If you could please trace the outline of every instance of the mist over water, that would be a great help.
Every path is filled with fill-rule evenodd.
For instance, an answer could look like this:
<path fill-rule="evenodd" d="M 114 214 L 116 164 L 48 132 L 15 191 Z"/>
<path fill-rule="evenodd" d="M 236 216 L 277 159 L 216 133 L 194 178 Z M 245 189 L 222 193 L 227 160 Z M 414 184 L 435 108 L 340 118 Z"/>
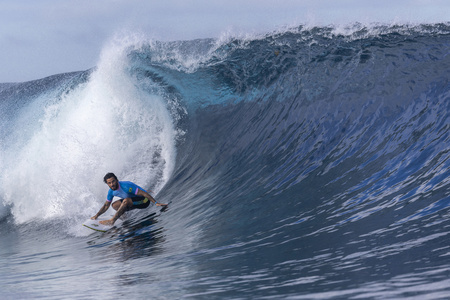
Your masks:
<path fill-rule="evenodd" d="M 301 26 L 262 35 L 161 43 L 132 36 L 117 39 L 105 47 L 96 69 L 54 76 L 36 81 L 0 87 L 0 141 L 1 258 L 6 261 L 0 268 L 0 289 L 6 299 L 22 297 L 57 299 L 68 293 L 79 299 L 125 295 L 132 298 L 257 299 L 281 299 L 421 298 L 437 299 L 450 297 L 448 281 L 449 225 L 449 108 L 450 32 L 448 24 L 398 24 L 394 26 L 354 24 L 348 27 L 315 27 Z M 103 235 L 82 230 L 81 222 L 96 213 L 105 200 L 107 187 L 102 181 L 105 172 L 114 172 L 123 180 L 130 180 L 152 191 L 159 202 L 171 204 L 165 212 L 154 207 L 129 213 L 121 226 Z"/>

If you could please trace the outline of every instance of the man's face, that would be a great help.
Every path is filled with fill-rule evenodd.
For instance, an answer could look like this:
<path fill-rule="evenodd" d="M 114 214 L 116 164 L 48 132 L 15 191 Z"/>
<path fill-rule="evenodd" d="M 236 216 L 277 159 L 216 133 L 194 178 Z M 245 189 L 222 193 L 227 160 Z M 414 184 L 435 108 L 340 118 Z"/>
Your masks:
<path fill-rule="evenodd" d="M 119 187 L 117 179 L 113 177 L 106 179 L 106 181 L 107 185 L 113 190 L 117 190 Z"/>

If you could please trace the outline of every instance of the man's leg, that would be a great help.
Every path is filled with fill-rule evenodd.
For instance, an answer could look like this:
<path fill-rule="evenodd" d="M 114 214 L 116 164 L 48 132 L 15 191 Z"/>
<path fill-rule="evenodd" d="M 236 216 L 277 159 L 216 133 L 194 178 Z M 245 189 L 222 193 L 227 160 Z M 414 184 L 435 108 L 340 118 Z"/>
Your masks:
<path fill-rule="evenodd" d="M 133 205 L 131 198 L 126 198 L 121 201 L 117 201 L 112 204 L 113 208 L 117 211 L 113 218 L 109 220 L 101 221 L 99 222 L 102 224 L 109 225 L 113 225 L 118 218 L 125 212 L 127 211 L 127 209 L 132 207 Z"/>
<path fill-rule="evenodd" d="M 113 224 L 125 211 L 126 213 L 127 209 L 132 207 L 133 206 L 133 202 L 132 202 L 131 198 L 124 198 L 120 206 L 117 210 L 117 211 L 112 220 L 113 220 Z"/>
<path fill-rule="evenodd" d="M 122 204 L 122 200 L 124 199 L 119 200 L 114 202 L 113 202 L 111 206 L 112 206 L 112 207 L 115 211 L 119 210 L 119 209 Z"/>

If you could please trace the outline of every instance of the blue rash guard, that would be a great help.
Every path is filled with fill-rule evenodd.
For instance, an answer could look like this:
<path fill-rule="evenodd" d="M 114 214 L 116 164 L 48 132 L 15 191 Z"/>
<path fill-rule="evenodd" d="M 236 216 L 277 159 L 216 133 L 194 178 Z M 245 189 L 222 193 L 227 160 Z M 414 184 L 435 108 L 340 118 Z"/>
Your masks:
<path fill-rule="evenodd" d="M 146 192 L 146 191 L 139 186 L 129 181 L 119 181 L 119 188 L 116 190 L 109 189 L 107 196 L 107 201 L 110 202 L 112 201 L 114 196 L 118 197 L 123 199 L 128 198 L 136 197 L 139 190 Z"/>

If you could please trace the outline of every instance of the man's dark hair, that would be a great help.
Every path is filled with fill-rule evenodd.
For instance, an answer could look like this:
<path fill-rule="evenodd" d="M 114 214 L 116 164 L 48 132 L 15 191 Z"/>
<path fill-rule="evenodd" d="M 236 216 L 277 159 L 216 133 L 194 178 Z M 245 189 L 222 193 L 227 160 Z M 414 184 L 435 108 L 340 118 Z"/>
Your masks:
<path fill-rule="evenodd" d="M 104 177 L 104 181 L 106 184 L 107 180 L 107 179 L 112 178 L 116 178 L 114 179 L 118 180 L 115 174 L 113 173 L 107 173 Z"/>

